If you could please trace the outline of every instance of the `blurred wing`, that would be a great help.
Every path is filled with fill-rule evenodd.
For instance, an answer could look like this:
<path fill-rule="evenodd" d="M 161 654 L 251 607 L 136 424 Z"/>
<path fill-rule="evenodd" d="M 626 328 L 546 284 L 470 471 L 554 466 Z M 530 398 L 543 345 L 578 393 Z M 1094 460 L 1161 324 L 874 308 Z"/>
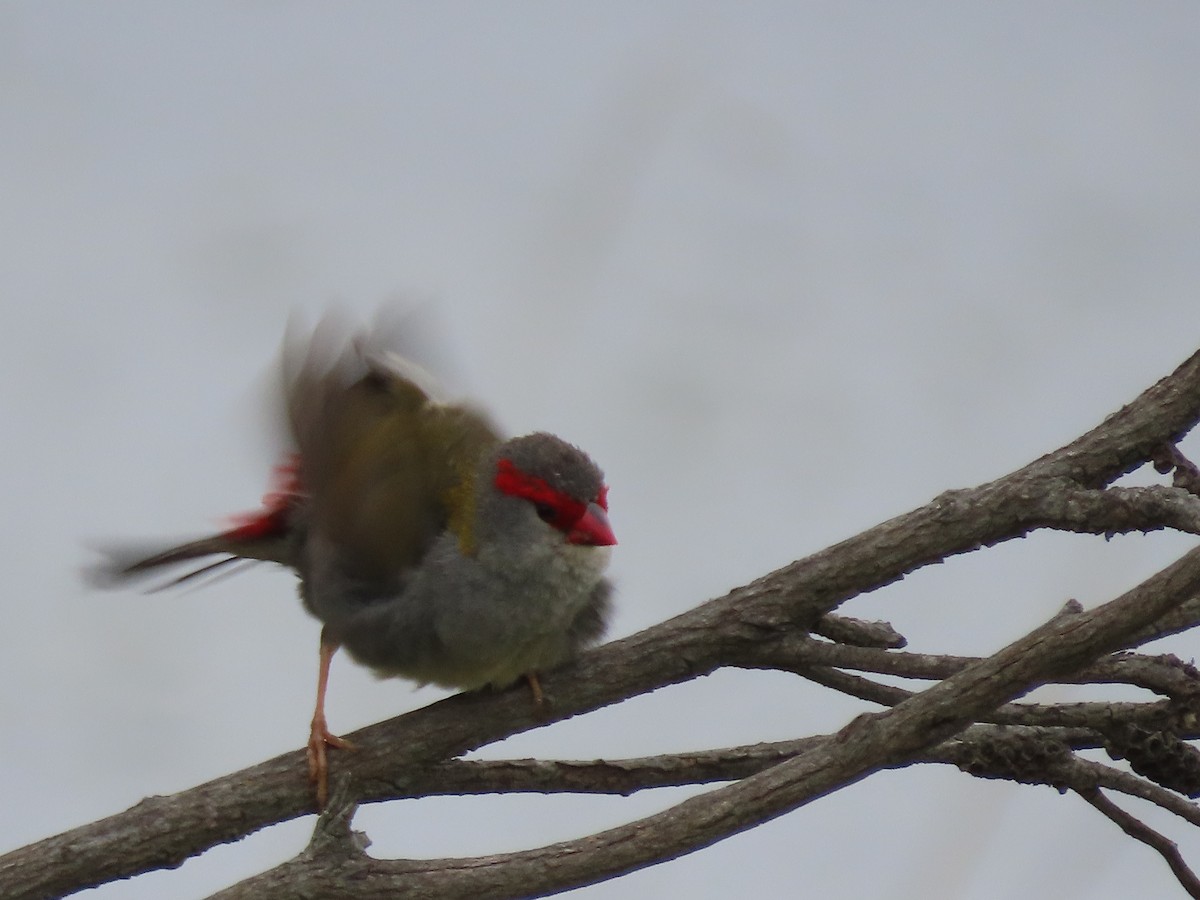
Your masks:
<path fill-rule="evenodd" d="M 301 459 L 301 479 L 308 494 L 308 528 L 336 547 L 355 571 L 389 580 L 419 562 L 437 535 L 448 527 L 463 528 L 469 517 L 470 481 L 481 455 L 499 439 L 483 414 L 460 406 L 440 406 L 415 379 L 417 370 L 387 354 L 369 356 L 355 343 L 331 360 L 326 348 L 316 346 L 321 337 L 318 331 L 306 361 L 291 379 L 287 404 Z"/>

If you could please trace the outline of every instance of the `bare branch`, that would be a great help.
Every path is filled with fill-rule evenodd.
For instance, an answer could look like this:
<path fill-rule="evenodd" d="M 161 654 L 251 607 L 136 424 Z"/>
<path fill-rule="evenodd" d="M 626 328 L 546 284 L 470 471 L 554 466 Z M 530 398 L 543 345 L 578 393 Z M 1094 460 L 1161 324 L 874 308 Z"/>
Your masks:
<path fill-rule="evenodd" d="M 1111 726 L 1114 722 L 1134 724 L 1148 729 L 1170 720 L 1172 708 L 1169 703 L 1157 702 L 1148 703 L 1081 702 L 1052 704 L 1008 703 L 981 717 L 980 721 L 996 724 L 1068 728 L 1097 728 Z M 884 684 L 829 667 L 798 664 L 793 667 L 777 666 L 797 673 L 817 683 L 851 696 L 884 706 L 895 706 L 916 695 L 915 691 Z"/>
<path fill-rule="evenodd" d="M 1152 461 L 1156 470 L 1160 473 L 1165 474 L 1173 471 L 1173 484 L 1188 491 L 1200 497 L 1200 469 L 1185 456 L 1174 443 L 1165 443 L 1152 454 Z"/>
<path fill-rule="evenodd" d="M 1150 846 L 1162 855 L 1179 882 L 1192 898 L 1200 898 L 1200 882 L 1184 861 L 1176 844 L 1115 804 L 1102 794 L 1099 789 L 1077 791 L 1080 796 L 1114 822 L 1128 835 Z"/>
<path fill-rule="evenodd" d="M 1107 488 L 1114 480 L 1172 447 L 1200 418 L 1200 359 L 1200 353 L 1078 440 L 1002 478 L 969 490 L 948 491 L 926 504 L 641 633 L 599 648 L 543 680 L 551 702 L 547 711 L 531 709 L 523 692 L 465 694 L 354 733 L 358 753 L 334 757 L 335 773 L 352 765 L 346 796 L 361 800 L 402 792 L 449 759 L 496 740 L 754 658 L 774 643 L 814 630 L 838 642 L 839 652 L 899 647 L 903 639 L 883 623 L 859 623 L 830 614 L 850 598 L 878 589 L 925 565 L 1047 528 L 1092 532 L 1147 531 L 1165 527 L 1196 531 L 1200 506 L 1179 478 L 1180 457 L 1172 455 L 1177 487 Z M 1200 581 L 1194 552 L 1118 600 L 1089 613 L 1070 611 L 990 658 L 967 662 L 919 695 L 892 694 L 893 710 L 859 718 L 835 737 L 821 738 L 799 754 L 656 818 L 571 844 L 486 860 L 410 863 L 373 861 L 354 853 L 343 865 L 314 848 L 308 868 L 369 863 L 390 876 L 404 874 L 406 887 L 419 895 L 434 883 L 444 897 L 457 885 L 474 897 L 481 879 L 536 870 L 545 889 L 591 881 L 691 850 L 782 813 L 883 767 L 900 765 L 1042 682 L 1068 678 L 1103 655 L 1200 622 Z M 294 752 L 170 797 L 149 798 L 125 813 L 0 856 L 0 894 L 12 898 L 58 895 L 157 868 L 174 866 L 217 843 L 234 841 L 259 828 L 313 811 L 302 752 Z M 1190 708 L 1191 696 L 1185 691 L 1166 694 L 1182 708 Z M 659 829 L 647 840 L 646 822 Z M 1064 725 L 1066 707 L 1054 707 Z"/>
<path fill-rule="evenodd" d="M 1126 643 L 1126 648 L 1133 648 L 1157 639 L 1186 631 L 1200 624 L 1200 595 L 1192 598 L 1151 625 L 1131 635 Z"/>
<path fill-rule="evenodd" d="M 812 632 L 823 636 L 834 642 L 853 646 L 892 649 L 898 649 L 907 645 L 907 639 L 897 632 L 890 623 L 881 621 L 869 622 L 848 617 L 829 614 L 819 618 L 812 628 Z"/>
<path fill-rule="evenodd" d="M 1076 758 L 1074 764 L 1079 773 L 1079 780 L 1072 783 L 1106 788 L 1148 801 L 1194 825 L 1200 826 L 1200 807 L 1171 791 L 1133 775 L 1096 762 Z"/>
<path fill-rule="evenodd" d="M 1087 613 L 1072 603 L 1049 622 L 985 660 L 976 663 L 884 713 L 860 716 L 838 733 L 799 755 L 736 783 L 679 804 L 663 813 L 576 841 L 557 844 L 530 851 L 464 860 L 376 860 L 365 857 L 331 863 L 304 855 L 217 895 L 226 899 L 269 896 L 299 882 L 318 894 L 352 878 L 360 897 L 389 896 L 399 892 L 418 897 L 515 897 L 551 893 L 609 878 L 661 860 L 688 853 L 783 814 L 878 770 L 910 759 L 957 732 L 990 709 L 1063 671 L 1079 667 L 1119 645 L 1124 632 L 1160 616 L 1200 587 L 1200 550 L 1196 550 L 1118 599 Z"/>
<path fill-rule="evenodd" d="M 1194 534 L 1200 533 L 1200 498 L 1180 488 L 1161 486 L 1094 489 L 1073 487 L 1050 493 L 1043 498 L 1042 513 L 1048 526 L 1065 530 L 1108 535 L 1138 531 L 1145 532 L 1168 528 Z"/>
<path fill-rule="evenodd" d="M 1164 733 L 1182 732 L 1189 737 L 1200 736 L 1200 671 L 1172 656 L 1149 657 L 1132 654 L 1113 655 L 1056 680 L 1062 683 L 1125 683 L 1149 689 L 1171 697 L 1170 702 L 1091 702 L 1047 704 L 1013 703 L 1004 704 L 980 719 L 990 723 L 1103 730 L 1106 734 L 1125 734 L 1131 728 L 1165 742 Z M 894 706 L 915 695 L 911 689 L 884 684 L 841 670 L 849 668 L 913 678 L 940 679 L 961 671 L 979 658 L 889 651 L 834 645 L 799 635 L 785 635 L 750 649 L 739 664 L 749 668 L 769 668 L 793 672 L 829 688 L 881 706 Z M 1164 761 L 1170 756 L 1172 777 L 1161 782 L 1177 787 L 1188 784 L 1187 794 L 1200 775 L 1185 754 L 1174 747 L 1169 755 L 1160 747 L 1152 747 L 1155 757 Z M 1159 762 L 1159 772 L 1168 767 Z M 1125 750 L 1122 755 L 1136 756 Z"/>

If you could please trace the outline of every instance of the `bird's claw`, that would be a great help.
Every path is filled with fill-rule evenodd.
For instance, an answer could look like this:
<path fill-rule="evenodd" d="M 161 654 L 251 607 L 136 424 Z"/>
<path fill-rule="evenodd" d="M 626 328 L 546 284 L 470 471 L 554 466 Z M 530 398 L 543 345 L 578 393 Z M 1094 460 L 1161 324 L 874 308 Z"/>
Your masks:
<path fill-rule="evenodd" d="M 314 719 L 306 749 L 309 778 L 315 785 L 318 811 L 324 809 L 328 799 L 328 772 L 327 747 L 333 747 L 340 750 L 355 750 L 355 744 L 331 733 L 323 719 Z"/>

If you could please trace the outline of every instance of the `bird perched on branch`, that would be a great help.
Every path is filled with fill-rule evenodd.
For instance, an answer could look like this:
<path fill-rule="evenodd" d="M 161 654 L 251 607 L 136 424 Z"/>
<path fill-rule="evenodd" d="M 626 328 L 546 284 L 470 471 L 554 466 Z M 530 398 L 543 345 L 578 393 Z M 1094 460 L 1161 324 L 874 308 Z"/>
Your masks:
<path fill-rule="evenodd" d="M 581 449 L 545 432 L 503 440 L 483 414 L 469 407 L 438 402 L 423 372 L 398 355 L 369 349 L 370 337 L 333 345 L 320 329 L 302 346 L 284 350 L 284 394 L 294 453 L 276 471 L 276 484 L 259 512 L 242 517 L 229 530 L 140 558 L 115 552 L 97 573 L 110 585 L 209 556 L 220 559 L 168 581 L 174 585 L 236 560 L 268 560 L 295 570 L 304 607 L 322 622 L 317 697 L 306 751 L 319 807 L 328 799 L 328 748 L 349 746 L 328 730 L 323 708 L 330 663 L 340 646 L 379 675 L 461 689 L 507 686 L 524 677 L 541 703 L 538 675 L 599 640 L 605 630 L 611 587 L 603 575 L 615 537 L 607 517 L 607 490 L 601 471 Z"/>

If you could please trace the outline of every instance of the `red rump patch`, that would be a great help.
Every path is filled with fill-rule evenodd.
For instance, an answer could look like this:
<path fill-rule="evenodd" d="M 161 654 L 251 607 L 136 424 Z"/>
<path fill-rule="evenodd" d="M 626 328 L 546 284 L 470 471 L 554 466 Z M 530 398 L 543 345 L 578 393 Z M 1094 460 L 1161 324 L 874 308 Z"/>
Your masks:
<path fill-rule="evenodd" d="M 235 527 L 226 532 L 226 536 L 235 540 L 250 540 L 283 534 L 289 526 L 289 515 L 296 499 L 304 494 L 300 478 L 300 459 L 298 454 L 289 454 L 284 460 L 273 468 L 270 481 L 270 489 L 262 498 L 263 510 L 231 517 Z"/>
<path fill-rule="evenodd" d="M 534 505 L 542 519 L 561 531 L 567 532 L 581 519 L 586 511 L 586 505 L 567 494 L 552 487 L 543 479 L 523 473 L 509 459 L 500 459 L 497 465 L 497 472 L 494 483 L 497 489 L 508 495 L 525 499 Z"/>

